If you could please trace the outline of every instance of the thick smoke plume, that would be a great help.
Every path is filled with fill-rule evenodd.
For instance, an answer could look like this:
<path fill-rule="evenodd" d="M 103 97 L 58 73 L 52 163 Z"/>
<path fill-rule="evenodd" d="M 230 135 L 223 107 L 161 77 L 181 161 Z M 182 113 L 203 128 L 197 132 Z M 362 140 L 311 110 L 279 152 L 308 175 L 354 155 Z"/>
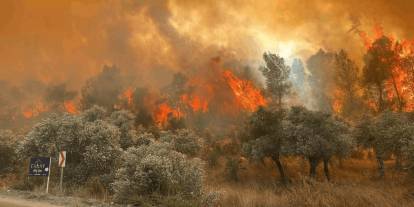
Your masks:
<path fill-rule="evenodd" d="M 414 18 L 414 3 L 407 1 L 388 1 L 384 0 L 370 1 L 345 0 L 335 1 L 304 1 L 300 0 L 258 1 L 235 0 L 221 1 L 151 0 L 101 1 L 53 0 L 25 1 L 3 0 L 0 4 L 0 84 L 2 88 L 0 96 L 0 118 L 12 116 L 16 120 L 37 116 L 45 111 L 61 107 L 72 113 L 94 103 L 122 106 L 116 100 L 136 96 L 152 108 L 163 104 L 160 97 L 179 73 L 189 78 L 186 87 L 188 97 L 173 97 L 203 111 L 208 100 L 197 98 L 201 94 L 216 92 L 216 89 L 205 89 L 198 86 L 213 84 L 217 75 L 229 70 L 238 77 L 249 80 L 258 88 L 262 86 L 263 78 L 257 69 L 261 62 L 263 52 L 276 52 L 290 62 L 299 57 L 307 68 L 306 60 L 321 48 L 328 52 L 343 49 L 360 65 L 365 49 L 360 37 L 362 30 L 369 33 L 374 25 L 382 25 L 392 37 L 406 39 L 414 36 L 414 22 L 405 20 Z M 300 83 L 308 69 L 303 70 L 296 60 L 294 68 L 300 68 L 295 87 L 300 98 L 292 102 L 302 102 L 306 93 Z M 119 71 L 107 77 L 105 71 L 101 73 L 103 67 L 116 67 Z M 231 103 L 225 93 L 217 96 L 207 95 Z M 151 119 L 150 115 L 140 112 L 142 116 Z M 222 106 L 214 106 L 214 100 L 211 110 Z M 178 103 L 167 103 L 172 107 Z"/>

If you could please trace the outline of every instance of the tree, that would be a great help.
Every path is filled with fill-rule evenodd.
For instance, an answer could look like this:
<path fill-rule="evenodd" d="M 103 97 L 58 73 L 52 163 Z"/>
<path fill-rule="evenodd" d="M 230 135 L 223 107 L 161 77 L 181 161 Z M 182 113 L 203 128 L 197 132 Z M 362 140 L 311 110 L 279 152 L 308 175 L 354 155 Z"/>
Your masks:
<path fill-rule="evenodd" d="M 384 159 L 392 154 L 397 157 L 397 165 L 399 165 L 398 161 L 405 153 L 405 147 L 414 139 L 414 126 L 407 118 L 405 114 L 387 111 L 375 117 L 365 118 L 357 125 L 355 132 L 355 136 L 360 145 L 366 148 L 374 148 L 375 153 L 378 164 L 378 172 L 380 177 L 385 177 L 385 172 Z"/>
<path fill-rule="evenodd" d="M 15 164 L 17 160 L 16 146 L 17 136 L 12 131 L 8 130 L 0 130 L 0 174 L 5 173 L 11 172 L 14 168 Z"/>
<path fill-rule="evenodd" d="M 36 124 L 31 131 L 26 135 L 21 147 L 20 153 L 23 157 L 40 156 L 49 156 L 56 160 L 58 152 L 63 150 L 67 151 L 67 169 L 64 171 L 67 176 L 67 181 L 72 184 L 81 184 L 93 177 L 99 177 L 104 184 L 108 184 L 112 176 L 112 169 L 117 166 L 118 159 L 120 155 L 119 139 L 120 133 L 118 128 L 103 120 L 98 120 L 87 122 L 82 119 L 82 115 L 78 116 L 66 115 L 61 116 L 53 115 Z"/>
<path fill-rule="evenodd" d="M 194 156 L 200 153 L 200 149 L 201 150 L 203 145 L 202 140 L 195 132 L 189 129 L 179 129 L 175 131 L 164 131 L 161 135 L 160 140 L 171 144 L 175 150 L 179 152 L 190 156 Z"/>
<path fill-rule="evenodd" d="M 285 153 L 286 153 L 283 148 L 285 142 L 282 125 L 282 121 L 284 114 L 283 110 L 273 112 L 265 109 L 261 107 L 250 117 L 247 128 L 247 135 L 244 141 L 243 151 L 248 157 L 253 159 L 262 161 L 265 157 L 269 157 L 273 160 L 277 167 L 280 175 L 283 182 L 287 182 L 287 178 L 284 171 L 283 166 L 280 160 L 280 156 Z"/>
<path fill-rule="evenodd" d="M 204 174 L 203 163 L 197 158 L 190 159 L 181 153 L 174 151 L 170 143 L 153 141 L 147 145 L 142 145 L 138 147 L 131 147 L 122 155 L 122 164 L 116 174 L 116 179 L 112 185 L 115 193 L 114 198 L 119 202 L 127 203 L 136 197 L 156 194 L 164 196 L 181 195 L 185 197 L 196 198 L 202 194 L 203 188 L 203 180 Z"/>
<path fill-rule="evenodd" d="M 372 89 L 376 90 L 378 112 L 382 112 L 386 109 L 388 104 L 384 99 L 385 87 L 385 83 L 388 79 L 392 78 L 393 84 L 396 91 L 400 110 L 402 107 L 402 101 L 397 87 L 396 87 L 392 69 L 394 68 L 397 63 L 396 59 L 398 54 L 392 49 L 392 41 L 388 37 L 384 36 L 375 41 L 372 45 L 368 50 L 364 57 L 364 61 L 365 65 L 363 68 L 363 83 L 366 87 L 369 92 Z"/>
<path fill-rule="evenodd" d="M 341 94 L 336 94 L 342 97 L 335 97 L 343 99 L 341 109 L 339 112 L 342 116 L 354 116 L 362 106 L 357 94 L 359 78 L 358 76 L 359 70 L 355 63 L 350 59 L 345 51 L 341 50 L 339 53 L 335 54 L 335 81 L 337 89 Z"/>
<path fill-rule="evenodd" d="M 293 153 L 304 157 L 308 159 L 310 166 L 310 177 L 316 177 L 316 168 L 322 159 L 324 166 L 324 172 L 327 179 L 330 180 L 329 168 L 328 164 L 333 155 L 342 156 L 346 156 L 353 147 L 353 140 L 348 130 L 348 126 L 343 122 L 326 113 L 314 111 L 310 111 L 303 107 L 292 107 L 287 117 L 287 121 L 285 129 L 288 142 L 287 142 L 286 147 Z"/>
<path fill-rule="evenodd" d="M 119 110 L 113 112 L 110 117 L 110 122 L 114 125 L 118 127 L 120 131 L 120 144 L 121 148 L 125 150 L 125 149 L 132 146 L 134 141 L 134 134 L 136 134 L 136 132 L 134 132 L 134 126 L 135 116 L 131 112 L 124 110 Z"/>
<path fill-rule="evenodd" d="M 266 90 L 269 95 L 275 103 L 278 108 L 282 108 L 282 103 L 283 99 L 286 95 L 290 93 L 291 84 L 289 80 L 290 67 L 286 65 L 283 58 L 275 54 L 268 53 L 264 53 L 263 56 L 266 65 L 263 67 L 259 67 L 262 73 L 266 79 Z"/>

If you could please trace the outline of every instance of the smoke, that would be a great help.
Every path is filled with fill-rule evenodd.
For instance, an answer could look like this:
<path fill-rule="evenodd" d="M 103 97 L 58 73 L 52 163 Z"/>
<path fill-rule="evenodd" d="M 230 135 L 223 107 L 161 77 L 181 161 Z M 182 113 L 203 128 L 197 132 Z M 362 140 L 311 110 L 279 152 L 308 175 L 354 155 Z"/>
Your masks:
<path fill-rule="evenodd" d="M 384 0 L 369 1 L 359 0 L 315 0 L 311 1 L 293 0 L 263 1 L 241 0 L 213 1 L 178 0 L 127 0 L 123 1 L 109 0 L 103 1 L 55 0 L 3 0 L 0 4 L 0 77 L 2 88 L 0 99 L 1 105 L 13 108 L 20 106 L 33 105 L 39 100 L 43 100 L 48 87 L 65 84 L 64 92 L 80 91 L 87 81 L 100 74 L 103 65 L 113 65 L 118 67 L 123 78 L 116 87 L 116 92 L 128 84 L 139 87 L 162 89 L 170 83 L 178 71 L 189 77 L 204 77 L 214 79 L 216 74 L 209 70 L 215 70 L 211 62 L 211 58 L 220 57 L 220 67 L 232 69 L 240 76 L 246 66 L 251 67 L 248 77 L 259 84 L 262 78 L 256 69 L 263 63 L 261 59 L 264 52 L 278 53 L 290 62 L 295 58 L 300 58 L 304 61 L 321 48 L 327 51 L 337 51 L 343 48 L 359 65 L 365 51 L 362 42 L 356 32 L 363 31 L 370 33 L 373 26 L 380 24 L 388 33 L 397 38 L 410 39 L 414 37 L 414 13 L 414 2 L 403 0 L 390 1 Z M 105 103 L 111 103 L 110 97 L 106 97 Z M 2 113 L 12 109 L 1 109 Z"/>

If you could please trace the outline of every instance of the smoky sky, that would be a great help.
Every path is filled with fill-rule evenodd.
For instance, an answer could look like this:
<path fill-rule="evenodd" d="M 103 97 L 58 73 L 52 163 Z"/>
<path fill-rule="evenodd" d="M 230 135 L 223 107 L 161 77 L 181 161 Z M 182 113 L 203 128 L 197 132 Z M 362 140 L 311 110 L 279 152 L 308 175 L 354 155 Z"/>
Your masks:
<path fill-rule="evenodd" d="M 35 79 L 45 84 L 57 84 L 63 81 L 70 89 L 79 89 L 87 79 L 99 73 L 103 65 L 115 65 L 119 68 L 138 84 L 155 86 L 164 85 L 176 71 L 191 72 L 208 69 L 208 62 L 211 58 L 219 56 L 225 65 L 250 65 L 254 67 L 260 63 L 263 52 L 273 52 L 293 58 L 297 57 L 305 59 L 322 48 L 326 50 L 346 50 L 352 58 L 359 62 L 364 52 L 363 43 L 357 34 L 350 29 L 354 26 L 370 34 L 374 25 L 381 25 L 386 33 L 398 38 L 414 39 L 414 2 L 407 0 L 390 1 L 386 0 L 277 0 L 273 1 L 247 0 L 204 1 L 188 0 L 126 0 L 122 1 L 108 0 L 90 0 L 86 1 L 74 0 L 1 0 L 0 5 L 0 79 L 18 84 L 31 79 Z"/>

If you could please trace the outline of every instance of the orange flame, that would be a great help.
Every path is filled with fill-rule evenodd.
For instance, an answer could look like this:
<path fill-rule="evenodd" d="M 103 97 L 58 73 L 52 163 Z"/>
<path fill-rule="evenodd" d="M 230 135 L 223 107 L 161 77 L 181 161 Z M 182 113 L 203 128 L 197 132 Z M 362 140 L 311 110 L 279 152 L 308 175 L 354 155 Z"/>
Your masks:
<path fill-rule="evenodd" d="M 191 97 L 188 96 L 190 95 L 185 94 L 181 96 L 181 101 L 191 107 L 191 109 L 195 112 L 199 112 L 197 111 L 203 112 L 207 112 L 208 108 L 208 101 L 199 96 L 195 95 Z"/>
<path fill-rule="evenodd" d="M 79 112 L 73 101 L 65 101 L 64 103 L 64 107 L 66 111 L 67 112 L 71 114 L 78 114 Z"/>
<path fill-rule="evenodd" d="M 404 68 L 403 59 L 414 55 L 414 41 L 403 40 L 401 43 L 397 42 L 394 37 L 388 36 L 391 42 L 391 48 L 395 53 L 397 57 L 393 57 L 393 61 L 394 65 L 391 71 L 391 78 L 386 81 L 385 86 L 386 97 L 389 103 L 391 103 L 391 109 L 393 110 L 414 111 L 414 77 L 410 77 L 407 71 L 407 68 Z M 373 43 L 372 39 L 378 39 L 385 36 L 382 27 L 376 26 L 374 29 L 375 34 L 375 38 L 369 38 L 367 34 L 361 31 L 359 34 L 363 40 L 367 50 L 371 49 Z M 377 108 L 373 102 L 371 101 L 369 105 L 370 108 Z M 388 62 L 384 58 L 383 62 Z"/>
<path fill-rule="evenodd" d="M 332 104 L 332 109 L 334 113 L 339 114 L 342 112 L 343 108 L 343 104 L 344 100 L 343 101 L 344 93 L 340 89 L 336 89 L 334 92 L 334 94 Z"/>
<path fill-rule="evenodd" d="M 166 103 L 161 103 L 155 111 L 153 116 L 154 118 L 155 123 L 160 127 L 165 126 L 169 118 L 173 117 L 177 118 L 181 118 L 183 115 L 183 113 L 179 110 L 181 109 L 174 109 L 171 107 Z"/>
<path fill-rule="evenodd" d="M 131 105 L 133 101 L 133 89 L 130 87 L 128 88 L 121 94 L 121 98 L 123 98 L 127 100 L 128 105 Z"/>
<path fill-rule="evenodd" d="M 238 103 L 244 108 L 250 111 L 254 111 L 260 106 L 264 106 L 266 105 L 266 101 L 261 92 L 259 89 L 255 88 L 251 81 L 245 80 L 240 79 L 233 74 L 232 72 L 227 70 L 223 72 L 223 75 L 228 84 L 232 90 L 236 98 Z"/>
<path fill-rule="evenodd" d="M 34 106 L 26 108 L 22 111 L 22 115 L 27 119 L 33 118 L 38 116 L 43 112 L 47 111 L 48 110 L 46 106 L 41 102 L 38 102 L 34 104 Z"/>

